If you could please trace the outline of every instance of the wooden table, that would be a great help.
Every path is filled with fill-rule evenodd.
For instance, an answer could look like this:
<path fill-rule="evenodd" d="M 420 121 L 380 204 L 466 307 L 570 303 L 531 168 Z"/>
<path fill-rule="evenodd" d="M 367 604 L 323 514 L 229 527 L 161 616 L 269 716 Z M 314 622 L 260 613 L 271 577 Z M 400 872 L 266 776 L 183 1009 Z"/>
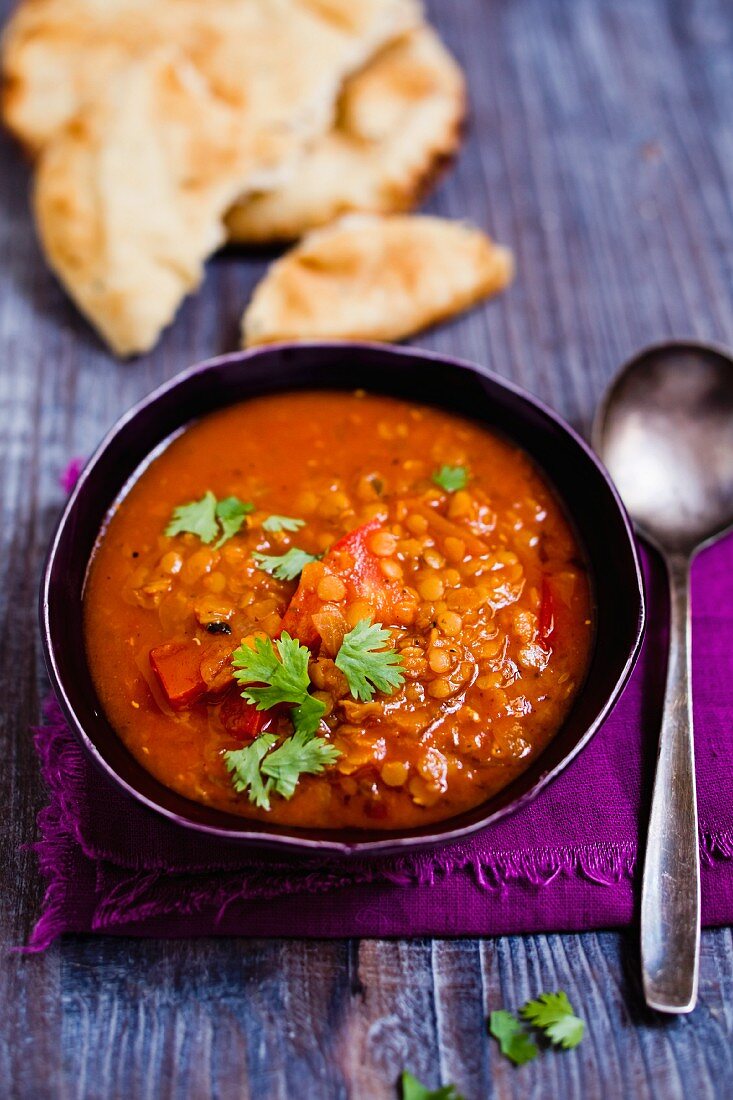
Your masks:
<path fill-rule="evenodd" d="M 379 1100 L 396 1097 L 395 1080 L 405 1064 L 429 1083 L 455 1081 L 468 1100 L 490 1097 L 707 1099 L 733 1095 L 733 946 L 729 929 L 703 935 L 700 1004 L 692 1018 L 661 1019 L 646 1012 L 639 994 L 636 933 L 508 937 L 487 941 L 337 942 L 240 941 L 142 942 L 101 937 L 68 939 L 38 958 L 5 957 L 0 978 L 0 1077 L 3 1095 L 21 1098 L 250 1098 Z M 503 298 L 419 339 L 422 345 L 479 360 L 538 394 L 586 432 L 596 403 L 613 370 L 642 343 L 675 334 L 733 342 L 733 7 L 729 0 L 433 0 L 433 14 L 470 75 L 472 114 L 466 147 L 455 170 L 428 205 L 436 212 L 476 220 L 517 251 L 517 284 Z M 40 659 L 35 608 L 41 560 L 62 500 L 57 475 L 70 455 L 87 453 L 117 416 L 155 385 L 196 360 L 236 347 L 239 314 L 264 264 L 230 252 L 211 263 L 203 291 L 187 304 L 154 353 L 123 365 L 113 361 L 63 294 L 41 261 L 28 209 L 28 171 L 16 149 L 3 138 L 0 223 L 0 378 L 3 475 L 0 485 L 3 572 L 0 672 L 2 679 L 2 943 L 22 943 L 39 911 L 42 888 L 32 850 L 36 813 L 45 800 L 29 735 L 47 685 Z M 546 1056 L 516 1071 L 484 1034 L 487 1011 L 563 987 L 589 1020 L 588 1036 L 576 1053 Z"/>

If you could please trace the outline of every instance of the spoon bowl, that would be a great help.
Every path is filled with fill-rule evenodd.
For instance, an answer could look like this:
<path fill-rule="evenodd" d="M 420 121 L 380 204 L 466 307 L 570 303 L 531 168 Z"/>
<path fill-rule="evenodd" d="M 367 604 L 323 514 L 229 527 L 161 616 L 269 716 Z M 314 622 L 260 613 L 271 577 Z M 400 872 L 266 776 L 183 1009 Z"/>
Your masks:
<path fill-rule="evenodd" d="M 689 343 L 665 343 L 647 348 L 626 365 L 610 388 L 596 420 L 594 442 L 613 477 L 626 506 L 640 531 L 660 549 L 691 555 L 703 545 L 713 541 L 733 525 L 733 359 L 724 352 L 708 345 Z"/>
<path fill-rule="evenodd" d="M 641 925 L 642 976 L 646 1001 L 652 1008 L 669 1013 L 690 1013 L 697 1001 L 700 934 L 700 880 L 691 687 L 690 563 L 700 548 L 716 540 L 733 526 L 733 358 L 721 348 L 691 342 L 673 342 L 648 347 L 627 363 L 611 386 L 595 420 L 593 439 L 638 530 L 657 547 L 665 562 L 670 586 L 670 651 L 642 884 Z"/>

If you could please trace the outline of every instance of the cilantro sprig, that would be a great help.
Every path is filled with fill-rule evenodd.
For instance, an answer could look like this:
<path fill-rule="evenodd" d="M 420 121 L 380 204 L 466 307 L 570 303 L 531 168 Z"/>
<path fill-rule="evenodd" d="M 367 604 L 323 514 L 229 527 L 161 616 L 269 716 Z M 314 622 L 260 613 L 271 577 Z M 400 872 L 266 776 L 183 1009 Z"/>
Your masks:
<path fill-rule="evenodd" d="M 429 1089 L 408 1071 L 404 1070 L 400 1078 L 402 1100 L 463 1100 L 462 1096 L 457 1092 L 455 1085 L 451 1084 L 440 1087 L 434 1090 Z"/>
<path fill-rule="evenodd" d="M 454 466 L 444 465 L 433 472 L 432 481 L 445 491 L 451 493 L 465 488 L 468 483 L 468 472 L 465 466 Z"/>
<path fill-rule="evenodd" d="M 287 800 L 292 797 L 301 774 L 319 774 L 329 765 L 334 763 L 341 755 L 338 749 L 323 738 L 310 735 L 301 730 L 286 740 L 265 758 L 261 766 L 262 773 L 271 778 L 275 792 Z"/>
<path fill-rule="evenodd" d="M 241 528 L 247 515 L 254 510 L 254 504 L 240 500 L 237 496 L 231 496 L 218 501 L 212 490 L 207 490 L 201 499 L 176 507 L 164 533 L 170 537 L 184 533 L 194 534 L 206 545 L 219 538 L 215 545 L 217 549 L 235 535 Z"/>
<path fill-rule="evenodd" d="M 537 1029 L 551 1043 L 564 1049 L 571 1049 L 577 1046 L 584 1036 L 585 1022 L 576 1015 L 565 992 L 559 991 L 555 993 L 544 993 L 526 1003 L 519 1011 L 520 1020 L 510 1012 L 504 1010 L 492 1011 L 489 1020 L 489 1032 L 499 1041 L 501 1052 L 517 1065 L 523 1064 L 537 1056 L 538 1048 L 532 1039 L 523 1022 Z"/>
<path fill-rule="evenodd" d="M 310 681 L 308 670 L 309 650 L 286 632 L 274 644 L 270 638 L 256 638 L 253 649 L 242 644 L 232 655 L 233 675 L 243 689 L 241 695 L 260 710 L 267 710 L 281 703 L 290 704 L 294 733 L 276 746 L 278 738 L 272 734 L 262 734 L 247 747 L 224 753 L 225 764 L 232 774 L 235 790 L 246 793 L 254 804 L 266 810 L 270 810 L 270 793 L 275 793 L 286 799 L 292 798 L 301 774 L 318 774 L 338 759 L 340 751 L 316 733 L 325 710 L 324 704 L 309 693 Z"/>
<path fill-rule="evenodd" d="M 264 733 L 257 737 L 252 743 L 241 749 L 225 752 L 224 758 L 227 769 L 231 772 L 235 790 L 240 793 L 247 793 L 251 802 L 258 807 L 266 810 L 270 810 L 269 794 L 271 787 L 271 780 L 263 778 L 261 769 L 263 758 L 277 741 L 276 735 Z"/>
<path fill-rule="evenodd" d="M 254 649 L 242 644 L 232 655 L 233 676 L 242 687 L 242 697 L 256 705 L 258 710 L 267 710 L 280 703 L 294 704 L 292 715 L 295 730 L 312 736 L 316 731 L 326 706 L 309 694 L 310 680 L 308 670 L 309 650 L 284 631 L 274 645 L 270 638 L 255 638 Z"/>
<path fill-rule="evenodd" d="M 262 527 L 265 531 L 272 532 L 295 532 L 304 526 L 306 521 L 298 518 L 274 514 L 267 516 L 262 523 Z"/>
<path fill-rule="evenodd" d="M 345 675 L 350 690 L 354 698 L 369 702 L 376 691 L 391 693 L 404 682 L 404 676 L 401 670 L 402 656 L 394 650 L 384 648 L 390 637 L 390 632 L 377 623 L 373 624 L 368 617 L 359 621 L 353 629 L 345 635 L 334 663 Z"/>
<path fill-rule="evenodd" d="M 262 809 L 271 810 L 270 793 L 275 793 L 286 799 L 292 798 L 301 774 L 318 774 L 340 757 L 340 751 L 320 737 L 309 736 L 301 731 L 288 738 L 271 752 L 278 738 L 273 734 L 262 734 L 246 748 L 225 752 L 226 767 L 231 772 L 235 789 L 241 793 L 247 793 L 251 802 Z"/>
<path fill-rule="evenodd" d="M 298 548 L 294 547 L 282 555 L 268 555 L 261 552 L 254 552 L 252 557 L 258 567 L 274 576 L 278 579 L 287 581 L 297 579 L 306 564 L 318 560 L 318 557 Z"/>

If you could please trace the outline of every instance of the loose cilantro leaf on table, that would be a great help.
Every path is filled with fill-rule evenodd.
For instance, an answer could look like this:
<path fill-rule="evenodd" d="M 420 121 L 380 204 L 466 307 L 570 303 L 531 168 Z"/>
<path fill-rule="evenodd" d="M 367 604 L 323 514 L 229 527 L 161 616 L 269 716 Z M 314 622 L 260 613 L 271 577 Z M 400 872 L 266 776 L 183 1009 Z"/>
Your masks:
<path fill-rule="evenodd" d="M 510 1012 L 503 1010 L 492 1011 L 489 1020 L 489 1030 L 492 1036 L 498 1040 L 502 1054 L 509 1058 L 515 1065 L 521 1065 L 536 1057 L 538 1049 L 517 1018 Z"/>
<path fill-rule="evenodd" d="M 453 466 L 443 465 L 433 473 L 432 478 L 433 482 L 446 491 L 450 493 L 465 488 L 468 482 L 468 470 L 463 466 Z"/>
<path fill-rule="evenodd" d="M 267 555 L 257 551 L 251 556 L 259 568 L 281 580 L 292 580 L 298 577 L 306 564 L 318 560 L 317 556 L 308 553 L 298 548 L 292 548 L 283 555 L 277 556 Z"/>
<path fill-rule="evenodd" d="M 305 526 L 305 520 L 297 518 L 274 514 L 267 517 L 262 524 L 262 528 L 269 532 L 280 532 L 285 531 L 290 532 L 294 532 Z"/>
<path fill-rule="evenodd" d="M 571 1049 L 578 1045 L 583 1038 L 585 1027 L 584 1021 L 575 1015 L 567 996 L 563 991 L 555 993 L 543 993 L 535 1000 L 530 1001 L 519 1011 L 522 1018 L 543 1031 L 549 1040 L 565 1049 Z"/>
<path fill-rule="evenodd" d="M 455 1085 L 450 1084 L 431 1091 L 412 1075 L 409 1071 L 404 1070 L 401 1077 L 402 1100 L 463 1100 L 462 1096 L 456 1091 Z"/>
<path fill-rule="evenodd" d="M 247 514 L 254 510 L 254 505 L 232 496 L 219 501 L 209 489 L 200 500 L 179 506 L 174 509 L 171 519 L 164 533 L 170 537 L 184 533 L 190 533 L 197 536 L 206 544 L 212 543 L 220 535 L 215 547 L 220 546 L 239 531 Z"/>
<path fill-rule="evenodd" d="M 366 618 L 359 621 L 351 631 L 346 634 L 335 660 L 336 665 L 344 674 L 353 697 L 369 702 L 376 690 L 391 694 L 405 680 L 401 670 L 402 656 L 392 649 L 384 648 L 390 637 L 390 632 Z"/>
<path fill-rule="evenodd" d="M 276 735 L 262 734 L 249 745 L 241 749 L 225 752 L 224 757 L 227 769 L 231 772 L 235 789 L 240 793 L 247 792 L 252 803 L 266 810 L 270 810 L 269 793 L 273 780 L 264 781 L 260 770 L 262 759 L 277 740 Z"/>

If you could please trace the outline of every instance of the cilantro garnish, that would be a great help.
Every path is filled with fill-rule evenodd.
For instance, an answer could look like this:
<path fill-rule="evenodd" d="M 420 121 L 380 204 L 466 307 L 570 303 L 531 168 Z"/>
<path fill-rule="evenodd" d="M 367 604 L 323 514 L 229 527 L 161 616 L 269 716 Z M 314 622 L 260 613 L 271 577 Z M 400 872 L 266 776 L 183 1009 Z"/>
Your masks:
<path fill-rule="evenodd" d="M 265 757 L 261 767 L 262 772 L 272 779 L 275 792 L 287 800 L 292 797 L 301 774 L 319 774 L 327 766 L 335 762 L 341 754 L 339 750 L 323 738 L 310 735 L 301 729 Z"/>
<path fill-rule="evenodd" d="M 271 780 L 264 781 L 260 769 L 263 757 L 277 740 L 275 735 L 265 733 L 260 735 L 256 740 L 244 748 L 225 752 L 224 757 L 227 769 L 231 772 L 235 789 L 240 793 L 247 792 L 252 803 L 261 808 L 270 810 L 269 793 L 272 784 Z"/>
<path fill-rule="evenodd" d="M 216 509 L 216 516 L 222 528 L 222 534 L 216 544 L 217 548 L 234 536 L 242 528 L 246 515 L 254 510 L 254 505 L 249 502 L 244 502 L 235 496 L 231 496 L 218 502 Z"/>
<path fill-rule="evenodd" d="M 208 490 L 201 499 L 175 508 L 164 534 L 171 537 L 183 533 L 190 533 L 199 537 L 203 543 L 209 544 L 220 535 L 216 544 L 217 548 L 239 531 L 247 514 L 254 510 L 254 505 L 233 495 L 218 502 L 214 493 Z"/>
<path fill-rule="evenodd" d="M 390 637 L 390 632 L 366 618 L 359 621 L 351 631 L 346 634 L 335 660 L 336 665 L 344 674 L 353 697 L 369 702 L 376 690 L 391 694 L 405 680 L 401 670 L 402 656 L 392 649 L 383 649 Z"/>
<path fill-rule="evenodd" d="M 500 1045 L 501 1052 L 516 1065 L 521 1065 L 534 1058 L 538 1053 L 537 1047 L 515 1016 L 506 1010 L 499 1010 L 491 1012 L 489 1020 L 489 1028 L 491 1035 L 497 1039 Z"/>
<path fill-rule="evenodd" d="M 309 650 L 286 632 L 274 643 L 268 638 L 255 638 L 254 648 L 242 645 L 231 655 L 235 679 L 243 686 L 242 697 L 256 705 L 258 710 L 266 710 L 280 703 L 288 703 L 296 705 L 292 715 L 296 731 L 312 735 L 317 730 L 320 718 L 325 709 L 323 703 L 309 695 L 310 680 L 308 670 Z"/>
<path fill-rule="evenodd" d="M 174 536 L 181 533 L 191 533 L 196 535 L 205 543 L 210 543 L 216 538 L 219 532 L 216 516 L 216 496 L 208 490 L 200 500 L 179 506 L 174 509 L 171 519 L 165 531 L 166 536 Z"/>
<path fill-rule="evenodd" d="M 431 1091 L 412 1075 L 409 1071 L 404 1070 L 401 1077 L 402 1100 L 463 1100 L 462 1096 L 456 1091 L 455 1085 L 450 1084 Z"/>
<path fill-rule="evenodd" d="M 249 800 L 265 810 L 270 808 L 269 795 L 272 790 L 287 800 L 292 797 L 301 774 L 318 774 L 341 755 L 338 749 L 316 734 L 325 708 L 322 702 L 309 694 L 310 680 L 308 670 L 309 650 L 285 631 L 274 644 L 270 638 L 256 638 L 253 648 L 242 645 L 231 655 L 235 678 L 243 688 L 241 696 L 263 711 L 281 703 L 293 704 L 291 716 L 295 733 L 273 749 L 278 737 L 270 734 L 262 734 L 246 748 L 225 753 L 226 766 L 232 772 L 235 790 L 249 793 Z"/>
<path fill-rule="evenodd" d="M 527 1002 L 519 1012 L 522 1020 L 542 1032 L 550 1042 L 565 1049 L 571 1049 L 578 1045 L 583 1038 L 585 1027 L 584 1021 L 575 1015 L 566 993 L 561 991 L 556 993 L 542 993 L 537 999 Z M 538 1049 L 523 1024 L 510 1012 L 502 1010 L 490 1013 L 489 1032 L 499 1041 L 501 1052 L 519 1066 L 537 1056 Z"/>
<path fill-rule="evenodd" d="M 269 794 L 273 791 L 286 799 L 292 798 L 301 774 L 318 774 L 340 756 L 339 750 L 321 737 L 314 737 L 300 731 L 285 740 L 274 750 L 270 751 L 277 740 L 276 735 L 262 734 L 246 748 L 226 752 L 224 756 L 227 767 L 232 774 L 235 788 L 238 792 L 247 792 L 252 803 L 266 810 L 270 809 Z"/>
<path fill-rule="evenodd" d="M 433 473 L 432 478 L 433 482 L 446 491 L 450 493 L 465 488 L 468 482 L 468 470 L 463 466 L 453 466 L 443 465 Z"/>
<path fill-rule="evenodd" d="M 556 993 L 543 993 L 535 1000 L 529 1001 L 520 1011 L 520 1015 L 532 1025 L 542 1030 L 551 1042 L 565 1049 L 571 1049 L 577 1046 L 583 1038 L 585 1027 L 584 1021 L 575 1015 L 566 993 L 560 990 Z"/>
<path fill-rule="evenodd" d="M 281 580 L 292 580 L 298 577 L 306 564 L 318 560 L 318 557 L 300 549 L 293 547 L 284 554 L 279 556 L 266 555 L 260 552 L 253 553 L 252 557 L 259 568 Z"/>
<path fill-rule="evenodd" d="M 267 517 L 262 523 L 262 528 L 269 532 L 280 532 L 285 531 L 290 532 L 294 532 L 305 526 L 305 520 L 297 518 L 274 514 Z"/>

